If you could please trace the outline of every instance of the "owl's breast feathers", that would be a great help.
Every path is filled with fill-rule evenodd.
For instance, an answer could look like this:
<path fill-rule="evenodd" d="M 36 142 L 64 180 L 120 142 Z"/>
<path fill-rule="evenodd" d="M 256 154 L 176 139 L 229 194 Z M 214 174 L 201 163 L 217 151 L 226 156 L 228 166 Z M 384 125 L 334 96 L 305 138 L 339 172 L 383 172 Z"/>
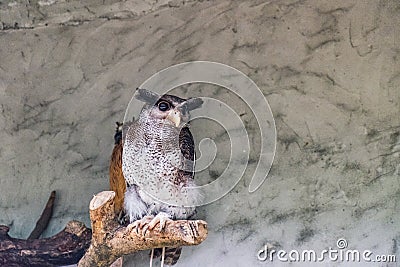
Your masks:
<path fill-rule="evenodd" d="M 193 138 L 188 127 L 185 127 L 181 129 L 158 121 L 149 119 L 141 121 L 137 120 L 130 126 L 125 137 L 122 164 L 125 177 L 128 186 L 137 185 L 139 195 L 148 206 L 155 201 L 150 197 L 146 197 L 145 193 L 169 203 L 176 203 L 177 206 L 191 206 L 194 200 L 201 196 L 194 190 L 189 190 L 184 188 L 195 186 L 194 181 L 194 161 L 195 155 Z"/>
<path fill-rule="evenodd" d="M 149 181 L 153 180 L 157 181 L 161 178 L 174 184 L 187 186 L 188 180 L 192 180 L 194 175 L 194 143 L 193 138 L 188 127 L 184 127 L 181 129 L 168 125 L 160 125 L 156 123 L 151 123 L 147 121 L 146 123 L 135 122 L 129 128 L 126 135 L 123 166 L 126 176 L 127 185 L 134 184 L 134 179 L 144 179 L 141 181 Z"/>

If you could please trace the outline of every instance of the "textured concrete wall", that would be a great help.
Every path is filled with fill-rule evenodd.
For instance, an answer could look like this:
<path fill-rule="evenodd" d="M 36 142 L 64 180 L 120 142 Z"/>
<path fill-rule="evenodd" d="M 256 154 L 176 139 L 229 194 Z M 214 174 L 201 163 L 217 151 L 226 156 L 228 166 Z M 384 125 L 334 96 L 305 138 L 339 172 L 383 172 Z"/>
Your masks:
<path fill-rule="evenodd" d="M 12 235 L 25 238 L 32 229 L 51 190 L 57 190 L 58 194 L 54 216 L 46 236 L 58 232 L 71 218 L 88 222 L 88 204 L 92 195 L 108 187 L 108 163 L 113 143 L 114 121 L 121 120 L 134 88 L 156 72 L 173 64 L 193 60 L 213 60 L 230 65 L 242 71 L 255 81 L 269 101 L 277 126 L 277 151 L 273 167 L 267 180 L 255 194 L 246 193 L 251 171 L 226 198 L 199 209 L 199 216 L 208 220 L 210 229 L 209 237 L 201 246 L 184 249 L 180 266 L 266 266 L 267 262 L 258 262 L 256 255 L 266 242 L 286 250 L 335 248 L 337 239 L 344 236 L 352 249 L 368 249 L 378 254 L 396 254 L 400 259 L 400 104 L 400 4 L 397 0 L 379 1 L 156 1 L 71 1 L 0 1 L 0 146 L 0 223 L 12 225 Z M 137 264 L 127 262 L 126 266 L 147 266 L 148 256 L 144 253 L 132 258 Z M 222 160 L 202 176 L 214 175 L 223 169 Z M 209 130 L 199 122 L 194 128 L 203 136 Z M 254 123 L 250 113 L 242 117 L 248 127 Z M 229 103 L 231 98 L 225 91 L 216 96 Z M 257 147 L 259 137 L 252 138 L 252 147 Z M 283 265 L 276 260 L 271 266 Z"/>

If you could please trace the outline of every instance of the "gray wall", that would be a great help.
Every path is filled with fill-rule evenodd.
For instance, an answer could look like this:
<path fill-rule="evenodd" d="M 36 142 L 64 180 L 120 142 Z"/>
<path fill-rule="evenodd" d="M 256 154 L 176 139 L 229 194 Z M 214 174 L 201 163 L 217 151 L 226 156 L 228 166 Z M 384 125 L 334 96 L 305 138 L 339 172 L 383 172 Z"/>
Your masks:
<path fill-rule="evenodd" d="M 81 220 L 88 224 L 88 204 L 92 195 L 108 188 L 108 163 L 113 144 L 114 121 L 121 120 L 134 89 L 154 73 L 173 64 L 193 60 L 213 60 L 230 65 L 242 71 L 255 81 L 268 100 L 275 118 L 278 136 L 276 157 L 268 179 L 256 193 L 248 194 L 246 189 L 251 178 L 251 170 L 231 193 L 224 198 L 199 210 L 199 216 L 209 221 L 209 238 L 199 247 L 185 248 L 179 266 L 266 266 L 268 262 L 258 262 L 256 255 L 266 242 L 284 250 L 336 248 L 338 238 L 345 237 L 351 249 L 368 249 L 377 254 L 396 254 L 400 259 L 400 217 L 399 213 L 400 191 L 400 4 L 397 0 L 379 1 L 172 1 L 130 0 L 125 2 L 103 1 L 69 2 L 55 1 L 0 1 L 0 163 L 0 223 L 11 225 L 13 237 L 25 238 L 32 229 L 51 191 L 58 192 L 54 215 L 46 236 L 61 230 L 70 219 Z M 147 253 L 132 258 L 125 266 L 147 266 Z M 222 170 L 224 162 L 215 163 L 211 171 L 198 175 L 203 178 Z M 256 129 L 250 126 L 253 149 L 259 142 Z M 200 121 L 194 128 L 201 137 L 208 133 Z M 243 117 L 248 127 L 254 122 L 249 113 Z M 348 266 L 352 264 L 330 263 L 334 266 Z M 268 266 L 284 265 L 276 261 Z M 230 101 L 222 92 L 220 98 Z"/>

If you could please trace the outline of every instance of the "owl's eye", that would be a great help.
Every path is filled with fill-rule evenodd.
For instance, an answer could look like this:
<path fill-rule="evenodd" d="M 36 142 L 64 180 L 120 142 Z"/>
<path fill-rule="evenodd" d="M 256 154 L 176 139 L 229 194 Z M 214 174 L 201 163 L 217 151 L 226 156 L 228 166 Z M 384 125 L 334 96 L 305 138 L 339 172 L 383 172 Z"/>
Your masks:
<path fill-rule="evenodd" d="M 170 104 L 167 102 L 163 101 L 159 103 L 158 106 L 159 110 L 164 112 L 170 109 Z"/>

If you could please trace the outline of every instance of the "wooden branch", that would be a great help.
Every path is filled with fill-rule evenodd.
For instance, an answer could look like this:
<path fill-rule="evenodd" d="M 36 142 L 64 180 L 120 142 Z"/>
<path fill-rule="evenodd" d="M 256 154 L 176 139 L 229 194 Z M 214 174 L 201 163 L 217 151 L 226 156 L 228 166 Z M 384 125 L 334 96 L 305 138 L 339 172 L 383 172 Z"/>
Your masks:
<path fill-rule="evenodd" d="M 90 203 L 90 216 L 93 231 L 91 244 L 88 250 L 84 256 L 79 262 L 78 267 L 110 266 L 115 260 L 124 255 L 131 254 L 140 250 L 145 250 L 162 247 L 175 247 L 197 245 L 204 241 L 207 235 L 207 223 L 201 220 L 191 221 L 184 220 L 172 221 L 168 221 L 165 228 L 162 232 L 157 228 L 147 231 L 144 237 L 141 233 L 137 233 L 136 229 L 129 226 L 125 227 L 120 226 L 115 220 L 114 205 L 115 192 L 111 191 L 104 191 L 95 195 Z"/>
<path fill-rule="evenodd" d="M 37 239 L 41 236 L 42 232 L 46 229 L 48 225 L 53 212 L 53 208 L 55 199 L 56 193 L 55 191 L 52 191 L 47 203 L 38 221 L 37 222 L 35 227 L 28 238 L 28 240 L 32 240 Z"/>
<path fill-rule="evenodd" d="M 91 230 L 85 227 L 83 223 L 76 221 L 70 221 L 62 231 L 53 237 L 41 239 L 29 240 L 25 240 L 13 238 L 8 235 L 9 227 L 2 225 L 0 227 L 0 266 L 6 266 L 10 267 L 17 266 L 29 266 L 33 267 L 38 266 L 57 266 L 74 264 L 78 262 L 89 246 L 91 237 Z"/>

